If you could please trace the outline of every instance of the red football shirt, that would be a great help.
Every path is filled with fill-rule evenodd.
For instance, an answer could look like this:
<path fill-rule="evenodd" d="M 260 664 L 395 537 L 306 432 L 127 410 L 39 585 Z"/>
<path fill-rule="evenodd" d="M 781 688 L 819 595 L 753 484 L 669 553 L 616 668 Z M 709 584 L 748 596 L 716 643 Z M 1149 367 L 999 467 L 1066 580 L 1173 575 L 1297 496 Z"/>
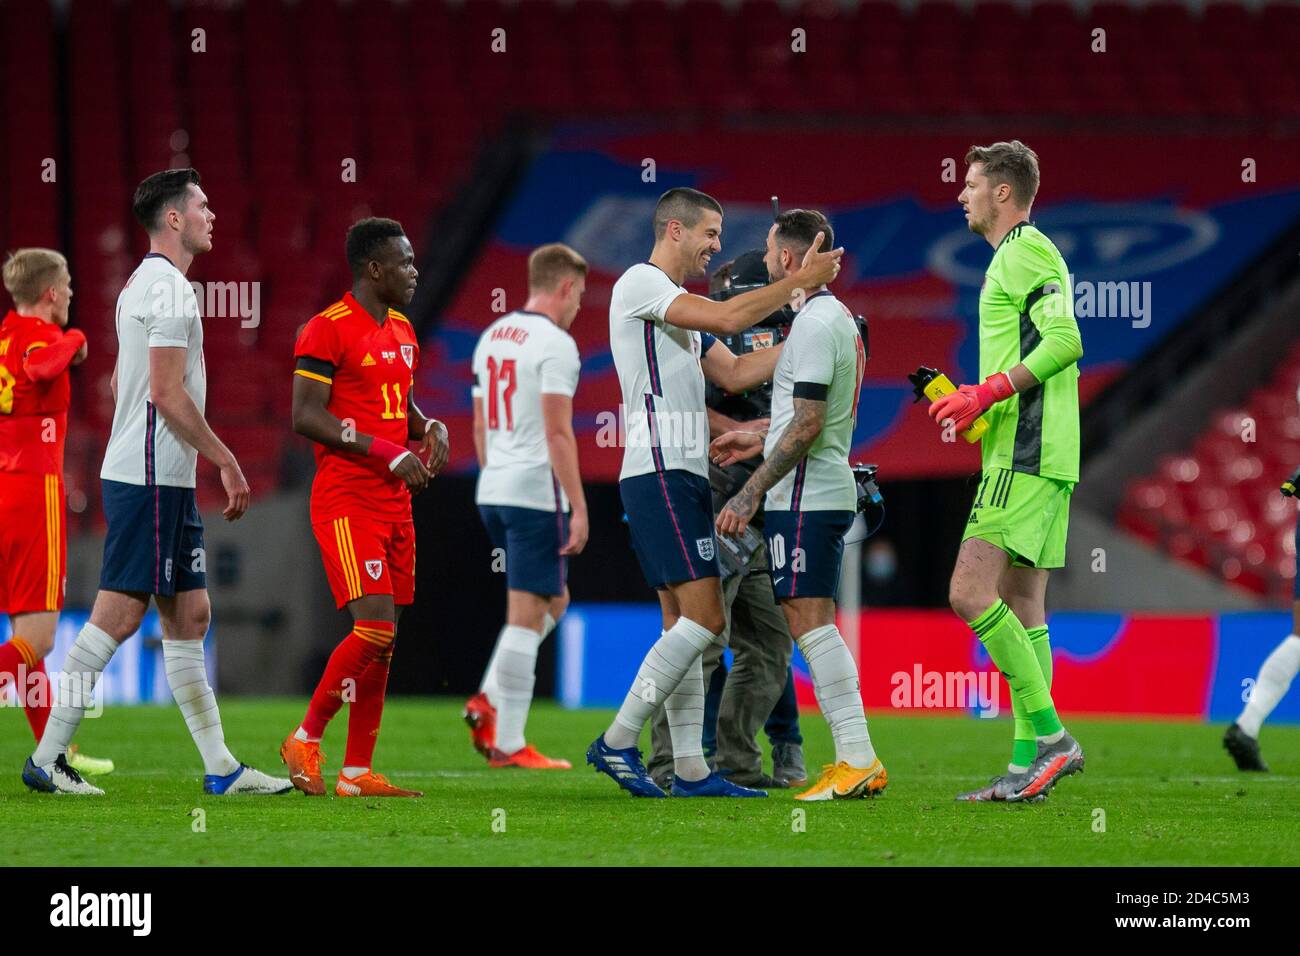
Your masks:
<path fill-rule="evenodd" d="M 28 372 L 28 362 L 42 349 L 54 345 L 66 335 L 59 326 L 36 317 L 21 315 L 11 309 L 0 323 L 0 472 L 62 475 L 68 411 L 70 403 L 70 383 L 66 364 L 51 378 L 37 381 Z"/>
<path fill-rule="evenodd" d="M 388 440 L 404 448 L 408 445 L 407 406 L 420 351 L 413 327 L 403 314 L 390 309 L 381 326 L 350 293 L 309 320 L 295 346 L 295 358 L 307 357 L 327 362 L 334 370 L 329 376 L 297 368 L 294 373 L 331 385 L 327 409 L 344 423 L 353 422 L 357 432 Z M 405 485 L 381 460 L 316 444 L 315 451 L 317 470 L 312 489 L 311 519 L 314 523 L 346 516 L 364 516 L 386 521 L 403 521 L 411 518 L 410 494 Z"/>

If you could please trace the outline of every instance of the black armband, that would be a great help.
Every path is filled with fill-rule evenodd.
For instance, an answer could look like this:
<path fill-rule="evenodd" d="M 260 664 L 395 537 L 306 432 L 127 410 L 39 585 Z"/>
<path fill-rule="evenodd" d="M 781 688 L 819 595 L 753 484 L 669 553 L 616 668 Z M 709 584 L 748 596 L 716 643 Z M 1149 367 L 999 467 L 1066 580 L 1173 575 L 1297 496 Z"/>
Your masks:
<path fill-rule="evenodd" d="M 793 385 L 793 398 L 825 402 L 828 396 L 829 384 L 800 381 Z"/>
<path fill-rule="evenodd" d="M 335 366 L 328 361 L 308 356 L 302 356 L 297 359 L 295 374 L 302 374 L 308 378 L 328 384 L 332 384 L 332 380 L 335 373 Z"/>

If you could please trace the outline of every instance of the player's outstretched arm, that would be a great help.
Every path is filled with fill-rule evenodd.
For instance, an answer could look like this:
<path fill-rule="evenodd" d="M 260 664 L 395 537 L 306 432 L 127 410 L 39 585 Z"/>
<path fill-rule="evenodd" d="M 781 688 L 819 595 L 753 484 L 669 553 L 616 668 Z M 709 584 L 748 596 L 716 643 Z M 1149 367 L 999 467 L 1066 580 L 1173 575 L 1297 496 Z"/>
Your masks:
<path fill-rule="evenodd" d="M 541 393 L 541 403 L 545 432 L 552 470 L 569 500 L 571 511 L 568 542 L 559 550 L 562 555 L 569 556 L 581 553 L 588 539 L 589 525 L 587 505 L 581 480 L 576 439 L 572 426 L 572 397 L 561 393 Z"/>
<path fill-rule="evenodd" d="M 214 433 L 184 387 L 183 381 L 188 350 L 184 347 L 160 346 L 149 348 L 150 386 L 150 400 L 166 422 L 170 430 L 218 468 L 229 501 L 222 515 L 229 521 L 238 520 L 248 509 L 251 495 L 250 488 L 234 455 Z"/>
<path fill-rule="evenodd" d="M 331 413 L 327 406 L 331 391 L 330 383 L 302 375 L 294 375 L 292 401 L 292 422 L 295 433 L 330 448 L 380 458 L 414 493 L 423 490 L 431 474 L 421 461 L 408 450 L 394 444 L 357 431 L 354 426 L 346 424 Z"/>
<path fill-rule="evenodd" d="M 840 248 L 826 252 L 815 252 L 825 235 L 819 232 L 799 268 L 781 280 L 723 301 L 717 301 L 689 293 L 677 296 L 667 308 L 664 319 L 678 327 L 724 335 L 733 334 L 748 328 L 794 299 L 799 292 L 814 290 L 834 280 L 839 271 L 844 250 Z"/>
<path fill-rule="evenodd" d="M 778 440 L 776 446 L 742 488 L 721 510 L 716 521 L 718 533 L 736 536 L 742 534 L 755 513 L 765 494 L 805 456 L 824 427 L 826 414 L 826 400 L 796 397 L 793 401 L 794 407 L 793 418 Z"/>
<path fill-rule="evenodd" d="M 724 343 L 716 340 L 701 358 L 701 368 L 709 381 L 728 392 L 735 394 L 749 390 L 771 380 L 783 345 L 757 350 L 737 357 Z"/>

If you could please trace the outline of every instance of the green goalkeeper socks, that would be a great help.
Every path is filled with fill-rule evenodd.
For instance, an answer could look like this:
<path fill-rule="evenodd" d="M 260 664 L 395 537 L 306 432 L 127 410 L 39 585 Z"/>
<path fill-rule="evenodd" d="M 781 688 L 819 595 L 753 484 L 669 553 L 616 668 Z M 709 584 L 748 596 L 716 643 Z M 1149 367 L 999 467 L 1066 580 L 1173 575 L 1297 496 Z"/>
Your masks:
<path fill-rule="evenodd" d="M 1036 757 L 1036 737 L 1034 729 L 1019 695 L 1012 690 L 1012 708 L 1014 723 L 1014 741 L 1011 765 L 1028 767 Z M 1042 672 L 1045 685 L 1050 693 L 1052 682 L 1053 663 L 1048 629 L 1046 625 L 1025 630 Z"/>
<path fill-rule="evenodd" d="M 993 662 L 1005 676 L 1015 698 L 1019 696 L 1036 737 L 1049 736 L 1062 730 L 1040 664 L 1023 626 L 1005 602 L 999 599 L 974 621 L 968 623 L 988 652 Z"/>

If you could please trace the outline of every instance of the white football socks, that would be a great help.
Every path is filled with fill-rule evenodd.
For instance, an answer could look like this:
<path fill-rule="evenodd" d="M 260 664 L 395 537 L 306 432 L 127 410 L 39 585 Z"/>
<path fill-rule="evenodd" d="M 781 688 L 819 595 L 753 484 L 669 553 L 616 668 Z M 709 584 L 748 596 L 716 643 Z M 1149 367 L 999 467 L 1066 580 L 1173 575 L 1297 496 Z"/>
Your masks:
<path fill-rule="evenodd" d="M 45 731 L 32 759 L 38 767 L 48 767 L 62 754 L 66 752 L 87 708 L 91 706 L 95 686 L 119 645 L 111 636 L 96 626 L 88 622 L 79 633 L 66 657 Z"/>
<path fill-rule="evenodd" d="M 1262 724 L 1286 693 L 1294 677 L 1300 669 L 1300 636 L 1293 634 L 1283 640 L 1271 653 L 1262 665 L 1255 685 L 1252 690 L 1249 701 L 1236 721 L 1245 733 L 1257 738 Z"/>
<path fill-rule="evenodd" d="M 206 774 L 226 776 L 239 769 L 239 763 L 225 745 L 223 729 L 217 702 L 207 679 L 203 640 L 174 640 L 162 639 L 162 644 L 166 675 L 170 689 L 202 758 Z"/>
<path fill-rule="evenodd" d="M 672 695 L 695 660 L 717 637 L 697 623 L 681 616 L 673 627 L 663 632 L 644 658 L 633 683 L 614 720 L 604 735 L 606 745 L 615 749 L 625 749 L 635 745 L 646 722 L 657 707 Z"/>
<path fill-rule="evenodd" d="M 844 762 L 855 768 L 866 769 L 877 759 L 870 739 L 860 693 L 858 670 L 837 626 L 827 625 L 812 630 L 798 638 L 796 642 L 810 669 L 818 702 L 831 731 L 835 746 L 837 763 Z"/>
<path fill-rule="evenodd" d="M 501 632 L 494 657 L 497 683 L 497 694 L 494 705 L 497 709 L 496 748 L 504 754 L 513 754 L 525 746 L 526 742 L 524 731 L 534 689 L 536 660 L 543 635 L 524 627 L 506 625 Z"/>
<path fill-rule="evenodd" d="M 692 782 L 702 780 L 711 773 L 703 755 L 702 736 L 705 697 L 703 679 L 702 656 L 697 656 L 674 691 L 664 703 L 671 737 L 674 760 L 674 773 L 677 778 Z"/>
<path fill-rule="evenodd" d="M 480 688 L 480 692 L 486 695 L 490 704 L 494 707 L 499 707 L 498 700 L 499 688 L 497 668 L 501 644 L 501 633 L 485 670 Z M 544 614 L 542 635 L 540 640 L 544 641 L 556 627 L 557 623 L 549 612 Z"/>

